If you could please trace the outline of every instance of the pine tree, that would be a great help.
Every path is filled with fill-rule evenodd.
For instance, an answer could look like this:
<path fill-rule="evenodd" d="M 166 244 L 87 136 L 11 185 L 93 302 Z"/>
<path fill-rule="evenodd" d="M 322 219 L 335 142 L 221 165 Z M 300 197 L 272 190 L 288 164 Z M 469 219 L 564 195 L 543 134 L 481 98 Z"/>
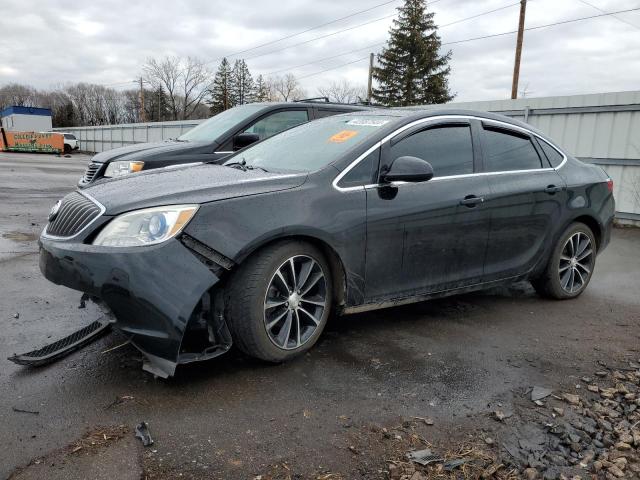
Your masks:
<path fill-rule="evenodd" d="M 409 105 L 445 103 L 453 99 L 448 87 L 448 77 L 450 70 L 448 63 L 451 57 L 451 50 L 442 56 L 438 55 L 441 43 L 433 17 L 434 13 L 427 13 L 425 0 L 405 0 L 404 5 L 398 8 L 399 14 L 390 30 L 390 39 L 378 58 L 379 66 L 373 68 L 373 77 L 378 85 L 373 91 L 373 99 L 387 106 L 405 106 Z"/>
<path fill-rule="evenodd" d="M 259 75 L 256 80 L 255 87 L 255 91 L 254 102 L 266 102 L 271 100 L 270 89 L 268 83 L 264 79 L 262 75 Z"/>
<path fill-rule="evenodd" d="M 232 102 L 234 106 L 253 102 L 254 94 L 254 84 L 253 79 L 245 61 L 243 60 L 236 60 L 234 64 L 232 75 L 233 79 L 233 85 L 231 90 L 232 94 Z"/>
<path fill-rule="evenodd" d="M 232 70 L 230 64 L 226 58 L 223 58 L 215 75 L 213 83 L 209 93 L 209 99 L 208 103 L 212 114 L 217 114 L 233 106 L 232 101 L 233 80 L 232 75 Z"/>
<path fill-rule="evenodd" d="M 169 106 L 169 101 L 164 89 L 160 84 L 156 90 L 145 90 L 145 110 L 147 121 L 163 121 L 170 118 L 171 114 Z"/>

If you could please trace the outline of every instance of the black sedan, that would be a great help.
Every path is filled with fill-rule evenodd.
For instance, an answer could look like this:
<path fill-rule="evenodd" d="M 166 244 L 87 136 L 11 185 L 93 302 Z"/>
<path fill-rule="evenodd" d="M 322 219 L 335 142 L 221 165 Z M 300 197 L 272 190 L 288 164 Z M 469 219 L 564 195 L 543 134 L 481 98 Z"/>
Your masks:
<path fill-rule="evenodd" d="M 223 163 L 225 158 L 240 149 L 290 128 L 312 120 L 338 114 L 364 110 L 366 107 L 361 106 L 315 101 L 298 101 L 296 102 L 272 102 L 245 104 L 228 109 L 206 120 L 177 138 L 158 142 L 138 143 L 101 152 L 93 156 L 84 174 L 79 181 L 78 187 L 83 188 L 101 181 L 108 181 L 128 174 L 174 165 L 203 162 Z M 149 132 L 147 128 L 146 133 L 148 138 Z"/>
<path fill-rule="evenodd" d="M 227 351 L 233 342 L 249 355 L 272 362 L 284 361 L 311 348 L 321 334 L 331 312 L 346 314 L 414 302 L 529 278 L 541 295 L 561 299 L 575 298 L 585 290 L 593 274 L 597 254 L 608 245 L 614 212 L 611 180 L 601 168 L 578 161 L 528 125 L 501 116 L 469 111 L 389 111 L 336 115 L 300 126 L 261 142 L 231 157 L 225 165 L 204 165 L 152 171 L 86 188 L 65 197 L 54 209 L 41 239 L 40 269 L 48 279 L 99 298 L 114 314 L 114 324 L 149 358 L 148 370 L 163 376 L 173 375 L 178 364 L 210 358 Z"/>

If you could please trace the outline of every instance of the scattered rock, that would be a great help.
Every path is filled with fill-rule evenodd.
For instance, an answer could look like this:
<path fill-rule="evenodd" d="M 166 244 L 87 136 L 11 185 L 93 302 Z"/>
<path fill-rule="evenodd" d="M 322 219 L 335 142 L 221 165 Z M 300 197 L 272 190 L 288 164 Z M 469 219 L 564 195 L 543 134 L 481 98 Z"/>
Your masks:
<path fill-rule="evenodd" d="M 580 398 L 578 395 L 574 394 L 565 393 L 561 396 L 565 401 L 572 405 L 579 405 L 580 403 Z"/>
<path fill-rule="evenodd" d="M 552 394 L 552 390 L 547 388 L 536 386 L 535 385 L 532 389 L 531 394 L 531 400 L 535 402 L 536 401 L 541 400 L 551 395 Z"/>
<path fill-rule="evenodd" d="M 14 319 L 19 319 L 20 315 L 19 313 L 14 313 L 13 316 Z"/>
<path fill-rule="evenodd" d="M 513 415 L 512 413 L 506 413 L 501 410 L 496 410 L 494 413 L 494 417 L 499 421 L 503 421 Z"/>
<path fill-rule="evenodd" d="M 539 478 L 538 473 L 538 471 L 534 468 L 529 467 L 523 471 L 523 477 L 527 480 L 535 480 Z"/>

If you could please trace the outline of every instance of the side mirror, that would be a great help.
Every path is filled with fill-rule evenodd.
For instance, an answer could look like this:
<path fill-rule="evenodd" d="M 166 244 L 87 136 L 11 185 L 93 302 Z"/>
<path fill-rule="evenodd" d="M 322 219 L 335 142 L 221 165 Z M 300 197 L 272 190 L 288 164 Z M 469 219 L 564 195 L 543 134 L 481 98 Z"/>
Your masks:
<path fill-rule="evenodd" d="M 235 135 L 233 139 L 233 150 L 239 150 L 260 140 L 260 138 L 258 134 L 244 132 L 239 134 Z"/>
<path fill-rule="evenodd" d="M 413 182 L 422 182 L 430 180 L 434 174 L 433 169 L 430 163 L 420 158 L 411 156 L 403 156 L 396 159 L 382 176 L 382 180 L 387 183 L 396 181 Z"/>

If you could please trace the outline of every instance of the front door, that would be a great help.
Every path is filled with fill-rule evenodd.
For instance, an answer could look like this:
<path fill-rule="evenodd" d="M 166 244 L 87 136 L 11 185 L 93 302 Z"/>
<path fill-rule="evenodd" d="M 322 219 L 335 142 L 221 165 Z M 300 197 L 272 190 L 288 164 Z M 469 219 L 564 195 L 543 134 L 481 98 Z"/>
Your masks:
<path fill-rule="evenodd" d="M 489 216 L 482 201 L 489 192 L 486 176 L 473 175 L 475 151 L 470 122 L 456 120 L 455 123 L 435 123 L 402 133 L 382 148 L 381 170 L 400 156 L 414 156 L 429 161 L 433 166 L 434 178 L 426 182 L 368 186 L 367 191 L 367 229 L 365 295 L 369 302 L 455 288 L 479 282 L 483 274 L 483 264 L 489 229 Z"/>

